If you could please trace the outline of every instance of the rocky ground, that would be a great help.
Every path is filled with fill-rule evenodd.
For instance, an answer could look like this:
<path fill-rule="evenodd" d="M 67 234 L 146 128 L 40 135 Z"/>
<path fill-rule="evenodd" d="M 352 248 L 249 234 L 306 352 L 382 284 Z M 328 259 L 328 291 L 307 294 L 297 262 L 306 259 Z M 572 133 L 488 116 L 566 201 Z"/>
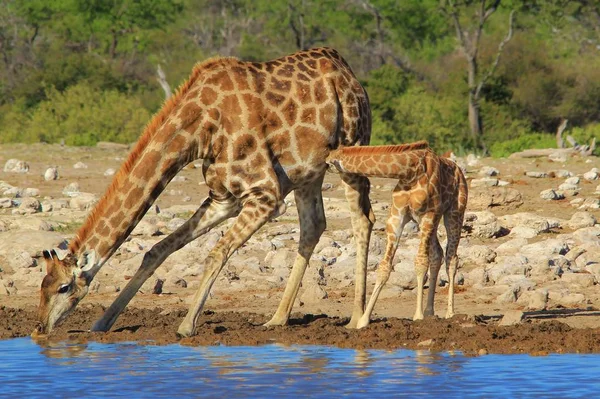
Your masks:
<path fill-rule="evenodd" d="M 328 227 L 316 249 L 295 305 L 292 325 L 275 329 L 260 327 L 276 309 L 294 258 L 299 233 L 293 197 L 288 196 L 288 212 L 263 228 L 231 258 L 215 284 L 197 337 L 183 341 L 188 344 L 290 342 L 331 344 L 356 347 L 425 347 L 435 349 L 460 349 L 470 353 L 503 352 L 600 352 L 600 294 L 597 288 L 600 278 L 600 187 L 598 158 L 553 156 L 541 158 L 478 159 L 472 155 L 458 160 L 470 182 L 469 204 L 459 252 L 461 260 L 456 298 L 457 316 L 450 321 L 434 318 L 419 322 L 410 321 L 416 303 L 413 261 L 419 240 L 417 226 L 406 226 L 395 261 L 394 270 L 375 309 L 375 322 L 363 331 L 344 330 L 343 321 L 351 312 L 354 284 L 355 251 L 348 211 L 338 176 L 328 175 L 323 186 Z M 0 339 L 28 335 L 33 328 L 39 285 L 45 272 L 42 249 L 64 248 L 95 202 L 99 199 L 127 154 L 126 146 L 103 144 L 93 148 L 75 148 L 41 144 L 0 146 L 0 230 Z M 190 164 L 170 184 L 128 240 L 98 274 L 78 311 L 66 320 L 55 336 L 102 340 L 152 339 L 157 342 L 174 342 L 176 330 L 202 275 L 204 257 L 227 227 L 227 223 L 172 255 L 142 288 L 110 334 L 93 334 L 73 331 L 87 329 L 116 296 L 137 269 L 145 252 L 186 220 L 194 212 L 208 192 L 199 169 Z M 383 255 L 385 240 L 383 232 L 393 180 L 373 179 L 371 199 L 378 219 L 371 242 L 368 281 L 370 290 L 374 284 L 376 265 Z M 443 272 L 437 288 L 436 315 L 443 317 L 447 298 L 446 278 Z"/>

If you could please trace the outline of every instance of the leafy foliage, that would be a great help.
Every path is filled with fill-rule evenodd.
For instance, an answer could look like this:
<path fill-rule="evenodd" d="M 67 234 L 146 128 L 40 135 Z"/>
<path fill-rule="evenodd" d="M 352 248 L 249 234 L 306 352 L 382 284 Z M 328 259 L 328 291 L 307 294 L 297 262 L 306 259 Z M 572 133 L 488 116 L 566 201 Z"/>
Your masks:
<path fill-rule="evenodd" d="M 440 11 L 440 0 L 213 0 L 0 0 L 0 142 L 64 141 L 68 144 L 89 145 L 101 140 L 128 142 L 135 140 L 164 99 L 155 71 L 160 64 L 172 88 L 187 77 L 194 64 L 212 55 L 227 55 L 255 61 L 270 59 L 303 48 L 325 45 L 337 48 L 348 61 L 370 95 L 373 117 L 372 143 L 382 144 L 427 139 L 438 150 L 473 151 L 467 115 L 466 61 L 458 48 L 455 29 L 447 14 Z M 498 44 L 506 34 L 509 11 L 516 10 L 514 36 L 505 48 L 495 74 L 485 84 L 479 104 L 484 128 L 484 139 L 493 155 L 502 156 L 532 146 L 555 146 L 554 133 L 563 118 L 569 119 L 568 133 L 583 144 L 600 135 L 600 32 L 597 28 L 600 6 L 595 2 L 583 0 L 502 0 L 497 11 L 484 25 L 479 53 L 482 75 L 496 57 Z M 469 0 L 462 16 L 464 25 L 471 24 L 481 2 Z"/>
<path fill-rule="evenodd" d="M 102 91 L 82 83 L 70 87 L 62 93 L 53 87 L 46 89 L 47 100 L 39 104 L 29 119 L 21 120 L 15 112 L 8 115 L 2 138 L 3 142 L 63 142 L 68 145 L 94 145 L 100 140 L 128 143 L 136 140 L 150 116 L 137 100 L 120 93 L 116 90 Z"/>

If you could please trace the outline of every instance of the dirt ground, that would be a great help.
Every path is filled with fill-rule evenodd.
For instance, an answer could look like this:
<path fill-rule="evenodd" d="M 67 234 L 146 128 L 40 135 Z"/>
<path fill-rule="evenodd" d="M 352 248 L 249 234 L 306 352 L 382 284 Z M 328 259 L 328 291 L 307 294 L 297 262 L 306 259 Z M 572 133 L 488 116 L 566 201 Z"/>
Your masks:
<path fill-rule="evenodd" d="M 48 339 L 52 341 L 67 339 L 104 342 L 133 341 L 156 344 L 180 343 L 184 345 L 256 345 L 269 343 L 333 345 L 356 348 L 397 348 L 463 351 L 467 354 L 504 353 L 600 352 L 600 313 L 595 306 L 600 306 L 600 295 L 595 293 L 597 286 L 590 287 L 591 304 L 585 308 L 552 310 L 526 313 L 523 323 L 513 326 L 499 326 L 498 322 L 507 311 L 522 310 L 515 304 L 505 306 L 489 301 L 480 302 L 478 293 L 467 287 L 459 287 L 456 297 L 456 311 L 461 314 L 449 320 L 435 317 L 416 322 L 410 321 L 415 305 L 414 294 L 404 293 L 398 298 L 382 298 L 376 308 L 375 319 L 369 327 L 361 330 L 351 330 L 344 327 L 352 307 L 354 286 L 328 291 L 329 297 L 321 303 L 295 307 L 288 326 L 267 328 L 262 326 L 275 311 L 282 293 L 276 289 L 266 292 L 243 291 L 236 295 L 219 295 L 219 287 L 215 284 L 212 296 L 207 302 L 195 337 L 179 339 L 175 333 L 187 310 L 187 304 L 194 292 L 191 288 L 160 295 L 141 293 L 137 295 L 109 333 L 93 333 L 85 332 L 118 294 L 89 294 L 76 310 Z M 0 179 L 16 186 L 39 188 L 43 196 L 62 197 L 61 190 L 67 183 L 78 181 L 82 191 L 101 194 L 111 180 L 102 173 L 108 168 L 117 168 L 127 154 L 126 148 L 94 148 L 82 149 L 37 145 L 33 147 L 21 146 L 0 147 L 0 166 L 11 158 L 25 159 L 37 173 L 2 175 Z M 569 202 L 572 198 L 549 202 L 539 198 L 540 191 L 558 186 L 564 179 L 532 179 L 524 176 L 525 171 L 538 170 L 567 169 L 575 173 L 583 173 L 598 165 L 597 159 L 591 164 L 580 158 L 572 158 L 567 165 L 554 164 L 547 160 L 484 160 L 483 164 L 501 169 L 501 178 L 520 191 L 526 199 L 517 212 L 531 212 L 543 216 L 567 219 L 576 211 Z M 29 336 L 35 325 L 38 295 L 0 296 L 0 339 Z M 189 167 L 180 173 L 190 180 L 186 183 L 171 183 L 167 189 L 184 190 L 192 204 L 200 204 L 207 192 L 200 170 Z M 374 179 L 371 199 L 379 203 L 388 201 L 390 193 L 377 187 L 388 186 L 392 181 Z M 60 165 L 61 184 L 46 182 L 42 175 L 46 167 Z M 156 203 L 162 207 L 183 204 L 180 195 L 162 195 Z M 439 287 L 436 302 L 437 314 L 443 315 L 448 291 Z M 328 220 L 328 229 L 349 228 L 351 222 L 341 219 Z M 582 195 L 590 196 L 599 182 L 582 181 Z M 498 207 L 491 209 L 497 216 L 516 212 L 515 209 Z M 381 234 L 385 216 L 383 212 L 377 215 L 379 221 L 374 234 Z M 324 192 L 325 197 L 342 197 L 341 190 Z M 75 169 L 71 166 L 78 161 L 86 162 L 88 169 Z M 327 175 L 326 182 L 339 183 L 337 175 Z M 462 237 L 472 243 L 478 242 L 476 238 Z M 600 219 L 599 211 L 594 211 L 596 218 Z M 369 280 L 369 291 L 374 284 Z"/>

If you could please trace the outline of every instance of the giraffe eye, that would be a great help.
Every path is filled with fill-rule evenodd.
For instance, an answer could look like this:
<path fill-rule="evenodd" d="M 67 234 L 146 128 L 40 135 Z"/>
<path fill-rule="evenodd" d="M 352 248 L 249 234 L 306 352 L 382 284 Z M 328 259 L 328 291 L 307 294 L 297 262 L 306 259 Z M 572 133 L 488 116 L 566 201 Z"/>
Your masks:
<path fill-rule="evenodd" d="M 64 284 L 59 287 L 57 292 L 60 294 L 63 294 L 68 292 L 70 287 L 70 283 L 68 284 Z"/>

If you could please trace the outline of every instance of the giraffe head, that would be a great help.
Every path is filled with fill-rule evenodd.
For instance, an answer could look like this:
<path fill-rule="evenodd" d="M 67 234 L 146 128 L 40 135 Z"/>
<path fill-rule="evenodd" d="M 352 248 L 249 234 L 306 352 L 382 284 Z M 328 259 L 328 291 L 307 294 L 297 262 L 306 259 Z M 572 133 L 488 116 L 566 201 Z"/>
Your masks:
<path fill-rule="evenodd" d="M 63 320 L 75 307 L 78 303 L 87 293 L 93 274 L 83 270 L 81 263 L 95 265 L 95 253 L 83 256 L 83 261 L 78 261 L 76 255 L 70 252 L 61 260 L 55 251 L 42 251 L 47 267 L 47 273 L 42 282 L 40 294 L 40 304 L 38 310 L 38 325 L 32 335 L 37 336 L 47 334 Z"/>
<path fill-rule="evenodd" d="M 332 150 L 329 154 L 326 159 L 326 163 L 328 166 L 328 172 L 333 173 L 342 173 L 345 171 L 342 164 L 340 157 L 342 153 L 340 149 L 336 149 L 338 150 Z"/>

